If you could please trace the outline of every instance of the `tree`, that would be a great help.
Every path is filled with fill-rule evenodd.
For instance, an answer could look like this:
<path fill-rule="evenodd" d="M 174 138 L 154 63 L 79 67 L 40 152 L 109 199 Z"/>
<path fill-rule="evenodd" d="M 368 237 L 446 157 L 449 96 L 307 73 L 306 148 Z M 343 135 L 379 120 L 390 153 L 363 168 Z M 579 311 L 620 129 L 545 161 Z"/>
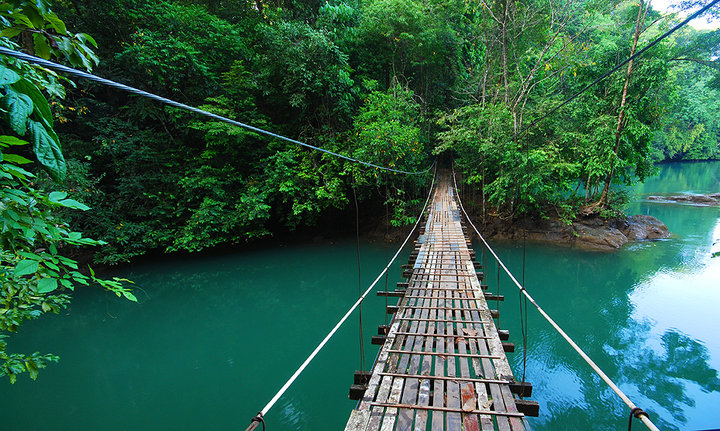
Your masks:
<path fill-rule="evenodd" d="M 94 282 L 120 296 L 135 300 L 133 294 L 122 285 L 123 279 L 104 280 L 96 277 L 91 268 L 89 274 L 80 273 L 77 261 L 66 256 L 71 246 L 101 245 L 100 241 L 84 237 L 57 216 L 59 209 L 89 210 L 87 206 L 67 196 L 65 191 L 44 192 L 33 187 L 36 175 L 22 167 L 33 162 L 24 156 L 33 154 L 48 174 L 59 184 L 66 177 L 66 165 L 57 135 L 54 130 L 52 108 L 43 92 L 60 99 L 65 93 L 62 78 L 43 68 L 3 56 L 0 60 L 0 104 L 3 110 L 3 121 L 0 127 L 0 217 L 2 224 L 0 239 L 0 377 L 8 377 L 12 384 L 20 373 L 28 372 L 31 378 L 36 379 L 40 369 L 59 358 L 55 355 L 35 353 L 29 354 L 7 352 L 7 332 L 14 333 L 25 320 L 34 319 L 48 312 L 58 313 L 69 303 L 69 293 L 77 286 Z M 0 45 L 15 50 L 22 49 L 45 58 L 61 58 L 76 66 L 89 68 L 98 60 L 86 43 L 94 44 L 89 35 L 69 33 L 64 24 L 49 8 L 44 0 L 0 2 Z"/>

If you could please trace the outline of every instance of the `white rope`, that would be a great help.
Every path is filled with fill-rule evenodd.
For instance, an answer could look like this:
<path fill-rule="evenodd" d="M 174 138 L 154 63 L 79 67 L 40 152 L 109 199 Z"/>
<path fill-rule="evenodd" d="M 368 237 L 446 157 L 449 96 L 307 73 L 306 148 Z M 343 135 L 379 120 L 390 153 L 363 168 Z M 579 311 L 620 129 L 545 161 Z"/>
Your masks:
<path fill-rule="evenodd" d="M 267 413 L 294 382 L 337 331 L 352 313 L 361 303 L 387 271 L 403 249 L 417 228 L 430 199 L 435 181 L 434 176 L 429 193 L 424 206 L 412 230 L 390 261 L 370 286 L 345 314 L 320 343 L 300 366 L 290 378 L 280 389 L 260 412 L 260 415 L 265 416 Z"/>
<path fill-rule="evenodd" d="M 540 313 L 570 345 L 601 378 L 622 400 L 631 410 L 637 407 L 622 391 L 599 367 L 569 336 L 535 301 L 522 285 L 518 281 L 508 269 L 488 243 L 470 219 L 458 195 L 458 202 L 466 218 L 485 246 L 495 258 L 499 264 L 522 293 L 535 307 Z M 652 431 L 660 431 L 646 415 L 641 415 L 640 418 L 645 425 Z M 453 178 L 457 196 L 457 184 L 454 169 L 453 171 Z"/>

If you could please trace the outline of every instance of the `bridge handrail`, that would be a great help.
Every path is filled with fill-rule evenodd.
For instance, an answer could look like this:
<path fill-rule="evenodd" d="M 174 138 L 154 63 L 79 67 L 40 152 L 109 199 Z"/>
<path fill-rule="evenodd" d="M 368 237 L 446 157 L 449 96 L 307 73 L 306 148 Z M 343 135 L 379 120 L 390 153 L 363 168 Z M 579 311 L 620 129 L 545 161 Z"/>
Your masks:
<path fill-rule="evenodd" d="M 509 270 L 485 239 L 471 220 L 463 205 L 458 193 L 455 171 L 453 169 L 453 181 L 458 203 L 465 217 L 486 248 L 494 257 L 498 263 L 522 293 L 539 312 L 567 342 L 611 389 L 616 393 L 631 410 L 635 417 L 639 417 L 646 426 L 652 431 L 660 431 L 649 418 L 645 412 L 637 407 L 629 398 L 602 370 L 570 337 L 537 303 L 533 298 Z"/>

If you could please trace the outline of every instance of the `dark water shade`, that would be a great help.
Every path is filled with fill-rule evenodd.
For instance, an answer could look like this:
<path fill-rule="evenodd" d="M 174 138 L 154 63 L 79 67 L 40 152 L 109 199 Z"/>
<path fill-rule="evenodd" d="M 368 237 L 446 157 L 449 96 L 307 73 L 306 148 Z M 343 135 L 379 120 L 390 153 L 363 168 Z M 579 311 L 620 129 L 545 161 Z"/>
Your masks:
<path fill-rule="evenodd" d="M 4 430 L 177 430 L 244 429 L 251 417 L 264 405 L 357 297 L 357 271 L 352 241 L 331 244 L 292 246 L 214 257 L 139 264 L 121 275 L 137 282 L 140 304 L 132 304 L 96 291 L 79 291 L 67 313 L 27 324 L 10 348 L 20 351 L 50 351 L 61 355 L 61 362 L 43 371 L 36 383 L 23 376 L 15 385 L 0 383 L 0 411 Z M 720 191 L 720 163 L 662 165 L 660 175 L 635 189 L 635 201 L 628 212 L 655 215 L 667 224 L 675 236 L 663 241 L 634 244 L 616 252 L 602 253 L 528 244 L 526 274 L 527 286 L 534 297 L 636 403 L 647 410 L 662 429 L 700 430 L 720 427 L 720 379 L 720 340 L 717 310 L 720 299 L 720 258 L 709 257 L 720 243 L 720 209 L 646 202 L 647 194 Z M 530 308 L 526 376 L 534 384 L 533 398 L 541 403 L 541 417 L 530 420 L 534 430 L 626 430 L 628 410 L 537 313 Z M 346 398 L 353 371 L 359 368 L 357 315 L 353 317 L 268 415 L 268 430 L 342 430 L 354 403 Z M 516 375 L 523 374 L 518 292 L 503 275 L 499 288 L 507 298 L 501 309 L 500 328 L 509 329 L 519 351 L 510 357 Z M 382 245 L 363 243 L 363 286 L 367 285 L 385 264 L 386 250 Z M 366 341 L 384 321 L 384 299 L 373 296 L 362 307 Z M 517 274 L 521 274 L 522 250 L 518 244 L 497 244 L 499 253 Z M 492 291 L 497 289 L 495 266 L 489 262 L 487 272 Z M 366 342 L 368 367 L 378 349 Z M 391 287 L 399 278 L 399 264 L 391 270 Z"/>

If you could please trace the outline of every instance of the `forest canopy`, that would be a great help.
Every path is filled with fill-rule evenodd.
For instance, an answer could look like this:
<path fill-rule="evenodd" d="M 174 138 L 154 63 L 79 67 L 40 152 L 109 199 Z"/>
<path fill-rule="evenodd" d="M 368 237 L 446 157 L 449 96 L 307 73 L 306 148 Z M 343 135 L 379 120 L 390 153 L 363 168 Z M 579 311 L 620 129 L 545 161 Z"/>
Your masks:
<path fill-rule="evenodd" d="M 7 1 L 3 9 L 33 10 L 26 5 L 52 5 L 52 16 L 42 30 L 17 27 L 18 17 L 7 15 L 2 39 L 29 53 L 94 70 L 99 75 L 368 162 L 409 171 L 424 171 L 440 154 L 453 158 L 465 181 L 475 187 L 495 213 L 507 216 L 557 216 L 569 222 L 581 211 L 615 211 L 623 204 L 623 193 L 613 193 L 612 185 L 643 181 L 657 161 L 717 159 L 720 155 L 719 91 L 718 31 L 699 31 L 686 26 L 537 125 L 527 128 L 545 113 L 677 23 L 680 17 L 655 11 L 645 2 L 580 0 L 476 1 L 355 0 L 254 2 L 141 0 L 43 2 Z M 428 177 L 387 174 L 245 130 L 87 82 L 61 86 L 65 78 L 52 74 L 53 84 L 45 89 L 51 108 L 63 169 L 46 169 L 34 183 L 48 191 L 59 179 L 67 196 L 94 209 L 90 212 L 58 211 L 71 225 L 108 244 L 96 254 L 97 261 L 115 265 L 152 250 L 197 251 L 216 246 L 241 243 L 315 223 L 329 212 L 347 209 L 354 189 L 362 200 L 390 204 L 395 225 L 412 220 L 412 201 Z M 76 35 L 77 52 L 63 53 L 62 31 Z"/>
<path fill-rule="evenodd" d="M 70 28 L 81 29 L 97 41 L 97 74 L 372 163 L 410 171 L 425 170 L 439 154 L 450 154 L 467 181 L 480 190 L 493 210 L 504 215 L 558 216 L 569 221 L 582 209 L 612 210 L 623 204 L 621 193 L 611 193 L 611 184 L 630 184 L 651 174 L 656 161 L 718 158 L 720 151 L 718 96 L 718 33 L 685 27 L 635 61 L 629 73 L 625 67 L 525 133 L 526 126 L 678 22 L 678 17 L 648 9 L 647 2 L 578 0 L 508 1 L 443 1 L 387 0 L 242 2 L 125 0 L 102 2 L 74 0 L 55 5 Z M 109 243 L 96 256 L 103 263 L 125 262 L 150 250 L 197 251 L 218 245 L 240 243 L 314 223 L 329 211 L 346 209 L 354 186 L 361 199 L 391 203 L 395 223 L 411 220 L 410 196 L 428 177 L 389 175 L 328 156 L 81 81 L 64 100 L 54 105 L 64 152 L 70 167 L 66 186 L 72 196 L 95 209 L 89 214 L 67 216 L 90 234 Z"/>

